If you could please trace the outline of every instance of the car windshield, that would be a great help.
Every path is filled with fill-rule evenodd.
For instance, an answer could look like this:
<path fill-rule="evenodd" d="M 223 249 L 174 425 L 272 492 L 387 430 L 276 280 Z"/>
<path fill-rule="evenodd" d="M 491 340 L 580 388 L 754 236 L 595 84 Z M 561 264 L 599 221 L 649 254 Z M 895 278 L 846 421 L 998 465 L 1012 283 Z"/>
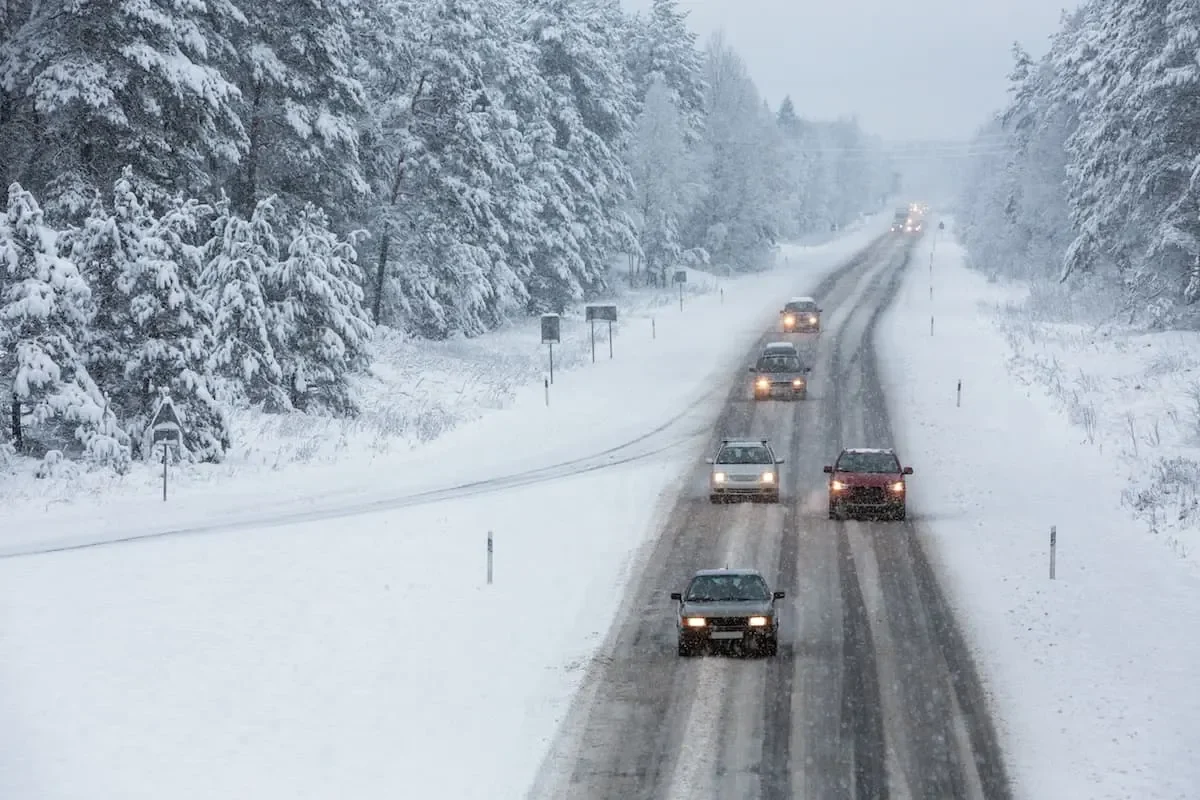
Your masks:
<path fill-rule="evenodd" d="M 817 307 L 815 302 L 809 301 L 804 301 L 800 302 L 791 302 L 787 305 L 786 310 L 796 312 L 810 312 L 815 311 Z"/>
<path fill-rule="evenodd" d="M 766 601 L 772 597 L 765 582 L 759 575 L 701 575 L 693 579 L 686 594 L 686 600 L 696 602 Z"/>
<path fill-rule="evenodd" d="M 765 357 L 760 359 L 757 367 L 758 371 L 769 373 L 792 372 L 799 372 L 802 368 L 800 361 L 797 357 L 793 356 L 778 355 Z"/>
<path fill-rule="evenodd" d="M 751 446 L 736 445 L 722 448 L 716 460 L 716 464 L 727 464 L 731 465 L 744 464 L 770 464 L 773 460 L 767 447 L 761 445 Z"/>
<path fill-rule="evenodd" d="M 901 470 L 898 460 L 894 454 L 882 452 L 849 452 L 842 454 L 837 463 L 836 468 L 837 472 L 898 474 Z"/>

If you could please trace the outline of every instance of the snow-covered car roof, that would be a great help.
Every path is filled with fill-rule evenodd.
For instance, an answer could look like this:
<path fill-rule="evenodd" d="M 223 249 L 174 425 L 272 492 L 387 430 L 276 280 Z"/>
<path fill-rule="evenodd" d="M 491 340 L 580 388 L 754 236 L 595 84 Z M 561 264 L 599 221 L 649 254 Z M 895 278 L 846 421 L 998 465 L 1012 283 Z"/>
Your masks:
<path fill-rule="evenodd" d="M 894 448 L 844 448 L 843 453 L 862 454 L 895 454 Z"/>
<path fill-rule="evenodd" d="M 779 350 L 796 351 L 797 349 L 793 343 L 784 341 L 768 342 L 764 348 L 764 352 L 768 350 Z"/>
<path fill-rule="evenodd" d="M 789 303 L 816 303 L 815 298 L 808 296 L 800 296 L 798 297 L 794 297 L 790 299 Z"/>
<path fill-rule="evenodd" d="M 769 440 L 765 439 L 754 439 L 722 439 L 721 447 L 740 447 L 763 446 L 769 446 Z"/>
<path fill-rule="evenodd" d="M 721 568 L 719 569 L 703 569 L 696 572 L 693 577 L 720 575 L 726 575 L 735 576 L 750 575 L 763 577 L 760 571 L 749 568 Z"/>

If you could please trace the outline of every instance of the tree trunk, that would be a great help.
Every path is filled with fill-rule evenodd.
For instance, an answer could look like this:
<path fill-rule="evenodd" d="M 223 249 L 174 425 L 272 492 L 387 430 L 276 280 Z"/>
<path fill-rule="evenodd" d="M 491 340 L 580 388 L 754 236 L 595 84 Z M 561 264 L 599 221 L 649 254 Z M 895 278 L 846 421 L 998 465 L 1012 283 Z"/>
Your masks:
<path fill-rule="evenodd" d="M 375 295 L 373 305 L 373 318 L 376 324 L 382 324 L 382 305 L 387 262 L 390 245 L 391 234 L 386 226 L 380 242 L 375 285 Z"/>
<path fill-rule="evenodd" d="M 12 394 L 11 411 L 11 431 L 15 446 L 18 451 L 23 450 L 23 439 L 21 409 L 21 401 L 17 394 Z"/>

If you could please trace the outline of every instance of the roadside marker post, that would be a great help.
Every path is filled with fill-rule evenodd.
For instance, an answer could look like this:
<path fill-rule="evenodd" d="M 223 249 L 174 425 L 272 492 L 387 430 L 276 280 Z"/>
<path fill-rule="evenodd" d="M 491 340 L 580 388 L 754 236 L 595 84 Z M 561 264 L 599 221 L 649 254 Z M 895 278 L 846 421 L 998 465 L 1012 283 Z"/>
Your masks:
<path fill-rule="evenodd" d="M 487 537 L 487 584 L 490 585 L 493 583 L 493 554 L 494 550 L 493 541 L 493 532 L 488 530 Z"/>
<path fill-rule="evenodd" d="M 934 334 L 934 317 L 935 316 L 931 315 L 930 320 L 930 332 L 931 338 Z"/>
<path fill-rule="evenodd" d="M 1050 533 L 1050 564 L 1049 575 L 1051 580 L 1055 580 L 1056 570 L 1056 526 L 1051 526 Z"/>
<path fill-rule="evenodd" d="M 548 408 L 550 405 L 550 394 L 549 390 L 550 382 L 548 378 L 544 378 L 545 399 L 545 403 Z"/>
<path fill-rule="evenodd" d="M 651 319 L 652 327 L 652 340 L 656 338 L 656 319 L 652 315 Z"/>
<path fill-rule="evenodd" d="M 957 390 L 956 407 L 961 407 L 962 391 L 962 381 L 963 380 L 959 379 L 957 385 Z"/>

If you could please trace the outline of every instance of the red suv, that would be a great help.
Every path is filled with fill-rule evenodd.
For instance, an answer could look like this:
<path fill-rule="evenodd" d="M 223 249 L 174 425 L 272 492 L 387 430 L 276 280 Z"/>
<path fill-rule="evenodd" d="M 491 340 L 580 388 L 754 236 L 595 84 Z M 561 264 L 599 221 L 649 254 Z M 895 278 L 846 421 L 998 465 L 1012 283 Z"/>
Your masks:
<path fill-rule="evenodd" d="M 902 467 L 894 449 L 851 448 L 842 450 L 834 465 L 824 466 L 824 472 L 829 474 L 829 519 L 841 519 L 853 514 L 886 516 L 899 520 L 906 519 L 906 487 L 905 476 L 913 474 L 912 467 Z"/>

